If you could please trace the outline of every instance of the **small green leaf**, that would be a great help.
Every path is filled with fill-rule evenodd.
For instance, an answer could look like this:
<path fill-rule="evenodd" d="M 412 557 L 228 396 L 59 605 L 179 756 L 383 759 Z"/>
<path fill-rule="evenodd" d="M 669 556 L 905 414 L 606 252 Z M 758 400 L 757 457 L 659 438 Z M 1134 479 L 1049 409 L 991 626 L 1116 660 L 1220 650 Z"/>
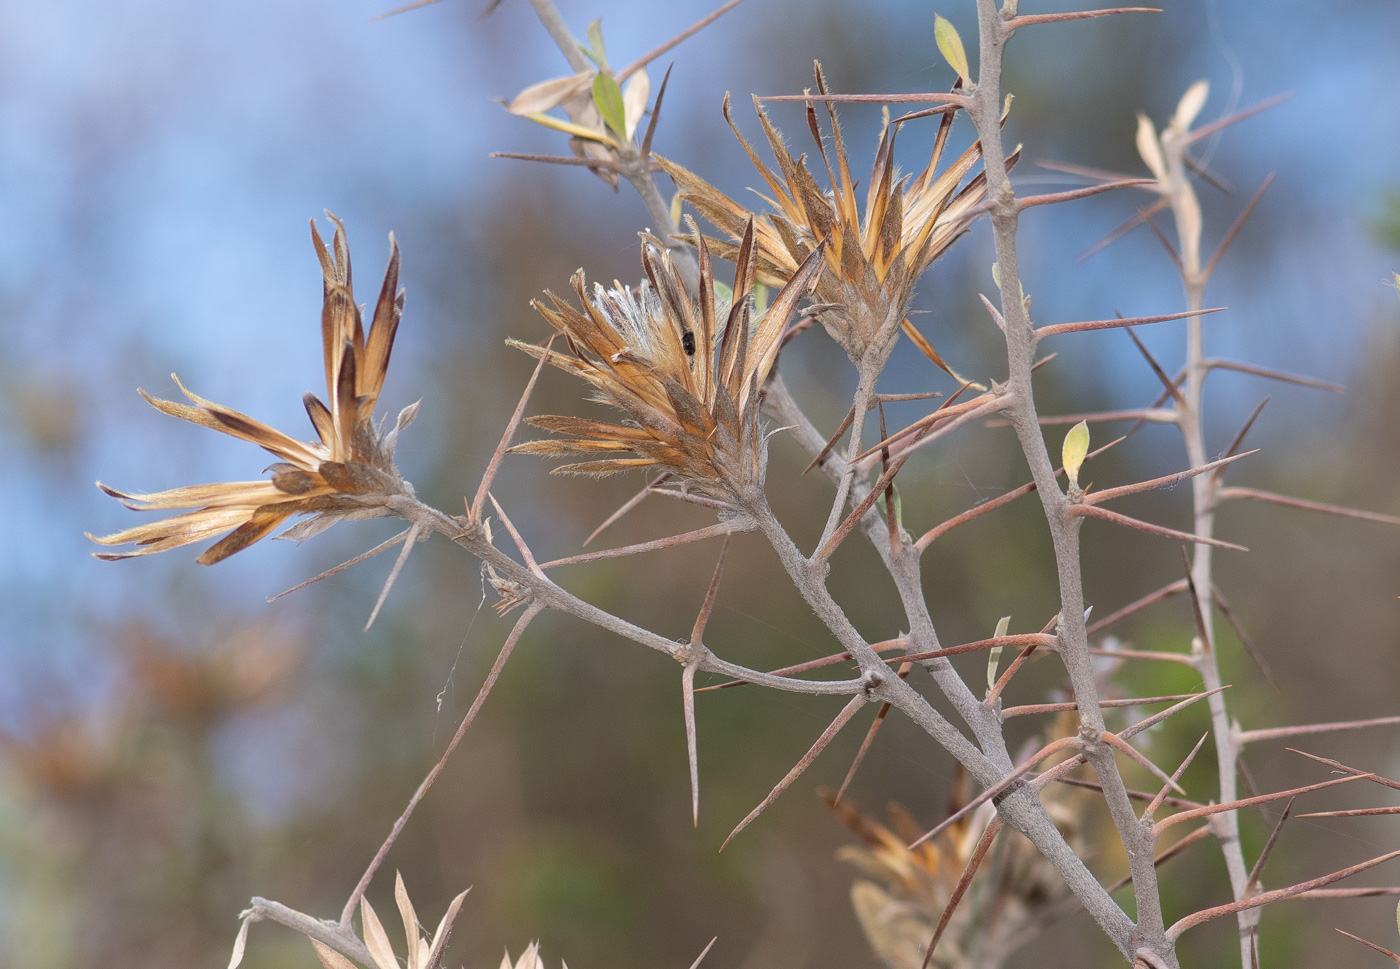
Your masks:
<path fill-rule="evenodd" d="M 590 47 L 584 51 L 603 70 L 607 69 L 607 62 L 604 42 L 601 29 L 601 19 L 597 19 L 588 25 L 587 32 Z"/>
<path fill-rule="evenodd" d="M 951 23 L 940 15 L 935 15 L 935 37 L 937 45 L 944 58 L 963 80 L 966 87 L 972 84 L 966 54 L 960 37 Z"/>
<path fill-rule="evenodd" d="M 994 262 L 991 268 L 991 272 L 994 283 L 999 291 L 1001 288 L 1001 284 L 999 264 L 1000 263 Z"/>
<path fill-rule="evenodd" d="M 626 111 L 622 93 L 617 81 L 608 73 L 598 73 L 592 83 L 593 100 L 607 126 L 621 139 L 626 139 Z"/>
<path fill-rule="evenodd" d="M 753 297 L 754 303 L 753 312 L 754 318 L 760 318 L 767 310 L 770 300 L 771 292 L 768 286 L 755 282 L 753 289 Z M 1397 287 L 1400 288 L 1400 276 L 1397 276 Z"/>
<path fill-rule="evenodd" d="M 1086 422 L 1082 421 L 1067 431 L 1062 448 L 1062 463 L 1073 487 L 1078 488 L 1078 477 L 1081 466 L 1087 455 L 1090 441 L 1090 433 Z"/>
<path fill-rule="evenodd" d="M 987 675 L 987 683 L 989 693 L 995 686 L 1000 658 L 1003 647 L 999 646 L 992 648 L 989 653 Z M 1009 626 L 1010 616 L 1006 616 L 999 620 L 994 633 L 994 638 L 999 638 L 1005 635 Z"/>
<path fill-rule="evenodd" d="M 893 494 L 893 506 L 894 510 L 896 527 L 902 529 L 902 502 L 900 494 L 896 486 L 891 486 L 890 490 Z M 877 506 L 879 511 L 882 516 L 886 515 L 886 505 L 883 493 L 877 500 Z"/>

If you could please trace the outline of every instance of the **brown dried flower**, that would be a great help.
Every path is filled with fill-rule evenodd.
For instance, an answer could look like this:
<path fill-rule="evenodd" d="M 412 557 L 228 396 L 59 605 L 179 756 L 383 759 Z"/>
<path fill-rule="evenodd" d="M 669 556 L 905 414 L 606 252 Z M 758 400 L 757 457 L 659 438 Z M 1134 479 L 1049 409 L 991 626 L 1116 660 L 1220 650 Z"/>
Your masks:
<path fill-rule="evenodd" d="M 736 254 L 736 283 L 729 304 L 716 290 L 708 248 L 697 235 L 700 270 L 698 303 L 687 292 L 679 272 L 659 240 L 643 233 L 641 252 L 647 280 L 635 289 L 617 284 L 608 291 L 596 283 L 590 295 L 582 270 L 571 279 L 581 310 L 548 293 L 553 306 L 533 305 L 568 341 L 572 355 L 511 340 L 511 344 L 591 383 L 598 399 L 626 411 L 633 421 L 622 424 L 565 416 L 531 417 L 533 425 L 572 438 L 534 441 L 512 447 L 513 452 L 553 455 L 591 453 L 610 456 L 554 468 L 555 473 L 603 475 L 634 468 L 656 468 L 674 473 L 706 493 L 728 499 L 762 480 L 765 452 L 758 424 L 758 392 L 775 363 L 786 321 L 820 269 L 820 246 L 793 274 L 765 312 L 752 305 L 756 265 L 753 223 L 748 223 Z"/>
<path fill-rule="evenodd" d="M 999 846 L 983 864 L 981 874 L 952 916 L 931 960 L 924 959 L 928 943 L 995 811 L 990 802 L 930 840 L 920 841 L 920 825 L 899 805 L 890 806 L 891 828 L 826 795 L 828 802 L 864 843 L 840 848 L 837 857 L 855 866 L 863 876 L 852 885 L 852 904 L 869 942 L 887 969 L 958 969 L 999 966 L 1033 933 L 1037 918 L 1069 895 L 1067 887 L 1029 842 L 1012 832 L 1004 832 Z M 1082 857 L 1084 845 L 1080 816 L 1082 798 L 1074 791 L 1057 786 L 1041 796 L 1058 827 Z"/>
<path fill-rule="evenodd" d="M 137 545 L 133 550 L 95 555 L 110 560 L 161 552 L 228 532 L 196 560 L 205 565 L 216 563 L 262 539 L 292 516 L 313 514 L 279 536 L 301 541 L 340 520 L 384 515 L 384 498 L 409 490 L 391 462 L 397 434 L 412 421 L 417 405 L 406 407 L 391 430 L 375 429 L 372 417 L 385 375 L 403 305 L 403 292 L 398 290 L 399 252 L 392 235 L 390 260 L 368 332 L 353 297 L 350 258 L 342 224 L 332 216 L 336 228 L 330 252 L 312 222 L 312 236 L 325 278 L 322 328 L 329 407 L 310 392 L 302 399 L 320 440 L 302 442 L 238 412 L 195 395 L 174 378 L 191 405 L 141 395 L 161 412 L 259 445 L 282 460 L 270 467 L 271 480 L 212 483 L 147 494 L 127 494 L 98 483 L 100 488 L 136 511 L 195 510 L 91 540 L 106 546 Z"/>
<path fill-rule="evenodd" d="M 723 114 L 766 183 L 775 211 L 757 215 L 682 166 L 658 157 L 686 200 L 730 239 L 708 241 L 718 255 L 731 259 L 746 222 L 755 219 L 759 282 L 781 286 L 821 242 L 826 242 L 823 271 L 816 287 L 820 321 L 856 363 L 873 347 L 887 356 L 897 328 L 902 328 L 938 366 L 949 370 L 940 357 L 904 316 L 918 276 L 963 233 L 985 193 L 985 176 L 980 173 L 959 190 L 959 186 L 982 155 L 979 141 L 940 174 L 935 174 L 951 129 L 952 113 L 944 113 L 927 167 L 916 176 L 899 177 L 894 166 L 894 139 L 903 119 L 884 125 L 865 193 L 863 221 L 836 113 L 828 102 L 835 168 L 822 140 L 814 103 L 807 102 L 808 123 L 827 171 L 831 192 L 823 191 L 807 167 L 805 157 L 793 158 L 756 97 L 754 105 L 782 177 L 766 166 L 732 120 L 727 96 Z M 828 92 L 819 64 L 815 80 L 822 95 Z"/>

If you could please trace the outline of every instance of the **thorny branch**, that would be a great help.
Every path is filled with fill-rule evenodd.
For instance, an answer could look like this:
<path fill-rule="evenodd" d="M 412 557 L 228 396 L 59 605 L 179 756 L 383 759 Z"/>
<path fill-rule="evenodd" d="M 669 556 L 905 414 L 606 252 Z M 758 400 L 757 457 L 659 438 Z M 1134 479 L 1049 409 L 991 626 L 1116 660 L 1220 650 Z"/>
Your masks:
<path fill-rule="evenodd" d="M 984 791 L 929 833 L 940 832 L 987 800 L 998 812 L 937 928 L 940 934 L 1001 824 L 1010 825 L 1031 840 L 1123 955 L 1137 965 L 1176 969 L 1175 940 L 1184 930 L 1213 917 L 1236 914 L 1244 959 L 1251 959 L 1260 904 L 1312 891 L 1400 852 L 1286 889 L 1259 894 L 1257 880 L 1268 848 L 1253 874 L 1246 873 L 1238 835 L 1238 809 L 1370 775 L 1347 768 L 1354 776 L 1254 798 L 1236 798 L 1236 764 L 1241 747 L 1252 741 L 1384 722 L 1395 718 L 1245 732 L 1229 724 L 1215 653 L 1211 545 L 1216 505 L 1226 497 L 1247 497 L 1334 512 L 1334 508 L 1221 485 L 1219 469 L 1243 454 L 1208 463 L 1201 416 L 1204 378 L 1216 367 L 1298 381 L 1302 378 L 1206 358 L 1203 339 L 1204 289 L 1221 256 L 1264 190 L 1260 189 L 1214 255 L 1201 267 L 1199 206 L 1187 176 L 1189 144 L 1238 116 L 1192 132 L 1176 121 L 1156 140 L 1155 180 L 1127 179 L 1047 196 L 1018 198 L 1006 175 L 1014 158 L 1002 146 L 1001 69 L 1005 46 L 1019 28 L 1146 8 L 1017 17 L 1015 0 L 977 0 L 979 61 L 975 85 L 963 65 L 962 90 L 946 96 L 807 96 L 809 112 L 816 101 L 936 101 L 940 111 L 967 110 L 977 128 L 986 185 L 986 198 L 965 216 L 991 215 L 1001 306 L 987 305 L 1005 338 L 1009 379 L 979 398 L 933 414 L 888 437 L 865 453 L 861 443 L 868 412 L 882 399 L 876 388 L 900 319 L 886 319 L 866 353 L 852 356 L 858 374 L 844 456 L 824 437 L 794 400 L 775 369 L 763 389 L 763 413 L 791 436 L 836 487 L 817 550 L 805 556 L 772 511 L 760 482 L 740 488 L 720 524 L 658 541 L 539 563 L 488 487 L 526 406 L 523 397 L 464 516 L 452 516 L 420 502 L 407 483 L 359 498 L 364 516 L 393 515 L 410 524 L 390 584 L 418 537 L 439 533 L 479 559 L 501 598 L 501 611 L 524 610 L 448 749 L 419 787 L 354 890 L 338 923 L 316 919 L 258 897 L 243 918 L 276 920 L 345 955 L 371 965 L 370 952 L 353 931 L 351 916 L 384 857 L 469 726 L 527 625 L 543 610 L 562 612 L 671 657 L 681 664 L 694 809 L 698 810 L 693 676 L 704 671 L 787 692 L 850 697 L 847 705 L 803 758 L 729 837 L 736 835 L 792 782 L 866 702 L 903 712 L 969 771 Z M 941 648 L 923 588 L 919 555 L 936 536 L 983 511 L 960 516 L 914 542 L 894 512 L 892 482 L 912 450 L 992 412 L 1012 425 L 1033 480 L 990 506 L 1033 490 L 1039 496 L 1054 549 L 1061 611 L 1041 632 Z M 858 668 L 858 676 L 816 681 L 787 674 L 825 665 L 820 660 L 780 673 L 763 673 L 720 658 L 700 636 L 718 586 L 718 571 L 689 643 L 675 642 L 596 607 L 561 586 L 544 570 L 753 530 L 765 536 L 793 584 Z M 1031 381 L 1040 337 L 1187 318 L 1187 362 L 1183 375 L 1171 381 L 1139 343 L 1167 391 L 1151 409 L 1095 416 L 1176 422 L 1186 440 L 1190 471 L 1085 495 L 1071 470 L 1068 492 L 1061 490 L 1042 432 Z M 1132 185 L 1153 185 L 1177 222 L 1179 254 L 1168 245 L 1186 286 L 1186 313 L 1033 327 L 1019 272 L 1016 243 L 1019 215 L 1025 209 Z M 1098 624 L 1180 591 L 1191 592 L 1200 634 L 1190 656 L 1120 653 L 1190 662 L 1206 682 L 1204 693 L 1101 703 L 1092 663 L 1080 561 L 1080 522 L 1090 514 L 1195 543 L 1189 576 Z M 1039 801 L 1038 790 L 1085 762 L 1093 768 L 1104 799 L 1129 861 L 1137 918 L 1135 924 L 1085 866 Z M 1154 860 L 1158 836 L 1170 825 L 1204 818 L 1223 847 L 1235 900 L 1164 926 L 1155 865 L 1203 833 L 1202 828 Z M 1220 802 L 1208 806 L 1169 797 L 1191 757 L 1169 777 L 1125 739 L 1202 697 L 1209 700 L 1220 775 Z M 857 630 L 826 586 L 829 558 L 841 541 L 858 529 L 876 549 L 899 595 L 909 632 L 887 643 L 871 643 Z M 671 209 L 658 189 L 650 146 L 661 104 L 659 95 L 642 144 L 621 137 L 611 158 L 578 161 L 628 178 L 692 294 L 709 266 L 680 241 Z M 1144 524 L 1097 507 L 1098 502 L 1191 478 L 1196 519 L 1191 535 Z M 1041 646 L 1058 654 L 1073 686 L 1074 703 L 1001 708 L 1001 692 L 1015 671 Z M 1077 709 L 1080 727 L 1015 767 L 1002 734 L 1005 717 Z M 981 701 L 948 661 L 950 654 L 991 646 L 1026 647 Z M 593 69 L 551 0 L 529 1 L 575 73 Z M 1117 735 L 1105 730 L 1104 706 L 1183 701 Z M 1115 762 L 1117 749 L 1166 782 L 1156 796 L 1127 790 Z M 904 677 L 915 662 L 926 672 L 967 730 L 952 723 Z M 739 3 L 733 0 L 702 22 L 613 76 L 619 81 Z M 496 547 L 482 505 L 487 497 L 516 547 L 518 559 Z M 1075 756 L 1031 778 L 1031 770 L 1061 750 Z M 1151 814 L 1165 802 L 1184 809 L 1155 824 Z M 1151 800 L 1140 820 L 1132 807 L 1132 797 Z M 546 345 L 525 396 L 551 353 Z M 893 455 L 889 445 L 913 438 Z M 904 655 L 881 656 L 891 645 Z"/>

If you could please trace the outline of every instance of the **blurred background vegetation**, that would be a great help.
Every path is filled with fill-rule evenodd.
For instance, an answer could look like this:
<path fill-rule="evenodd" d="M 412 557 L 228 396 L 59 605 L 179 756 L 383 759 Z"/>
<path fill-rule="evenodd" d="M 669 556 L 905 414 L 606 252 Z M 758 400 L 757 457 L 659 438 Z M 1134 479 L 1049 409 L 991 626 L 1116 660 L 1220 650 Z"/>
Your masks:
<path fill-rule="evenodd" d="M 546 333 L 526 302 L 584 265 L 593 279 L 636 279 L 641 203 L 583 172 L 486 158 L 489 150 L 559 152 L 561 140 L 489 103 L 566 69 L 522 1 L 510 0 L 483 21 L 481 3 L 454 0 L 376 23 L 389 4 L 319 0 L 272 3 L 62 0 L 0 7 L 0 379 L 0 477 L 8 497 L 0 541 L 0 966 L 224 966 L 242 905 L 255 893 L 331 917 L 452 731 L 509 626 L 488 608 L 475 562 L 435 542 L 421 548 L 372 631 L 360 631 L 389 563 L 380 559 L 269 606 L 264 598 L 386 537 L 388 524 L 344 525 L 303 548 L 264 543 L 207 572 L 186 553 L 104 566 L 79 533 L 115 531 L 132 520 L 90 482 L 138 490 L 256 475 L 253 450 L 159 417 L 133 391 L 167 394 L 172 369 L 198 392 L 289 430 L 303 425 L 299 395 L 319 382 L 319 280 L 304 221 L 328 208 L 346 220 L 363 279 L 377 274 L 391 228 L 403 246 L 408 308 L 386 394 L 389 409 L 424 398 L 399 458 L 421 495 L 452 512 L 473 488 L 531 366 L 502 342 Z M 670 662 L 557 616 L 533 625 L 491 701 L 370 890 L 383 915 L 398 867 L 426 922 L 471 884 L 448 958 L 480 967 L 541 937 L 546 958 L 584 968 L 684 966 L 718 933 L 710 964 L 739 967 L 875 966 L 849 906 L 852 871 L 833 857 L 851 835 L 813 791 L 840 783 L 862 733 L 842 737 L 802 782 L 721 855 L 717 845 L 823 729 L 830 703 L 741 689 L 700 696 L 701 827 L 690 827 L 677 669 Z M 1260 398 L 1275 395 L 1251 439 L 1266 449 L 1234 481 L 1400 514 L 1400 312 L 1388 271 L 1400 264 L 1400 135 L 1394 92 L 1400 10 L 1384 0 L 1215 2 L 1023 33 L 1010 56 L 1011 141 L 1026 143 L 1020 185 L 1066 185 L 1038 157 L 1140 173 L 1131 139 L 1137 109 L 1163 120 L 1191 80 L 1213 81 L 1204 119 L 1287 90 L 1294 98 L 1210 145 L 1210 163 L 1235 194 L 1202 187 L 1208 241 L 1217 240 L 1268 171 L 1280 174 L 1211 286 L 1210 352 L 1348 384 L 1346 397 L 1219 374 L 1208 391 L 1212 451 L 1221 451 Z M 1222 587 L 1267 657 L 1281 688 L 1269 690 L 1232 638 L 1221 644 L 1233 707 L 1246 727 L 1395 713 L 1400 670 L 1400 531 L 1264 507 L 1226 506 L 1219 531 L 1253 551 L 1219 556 Z M 838 91 L 930 91 L 952 81 L 932 44 L 932 9 L 921 3 L 751 0 L 679 49 L 656 147 L 736 195 L 756 180 L 718 113 L 726 89 L 752 134 L 747 94 L 800 92 L 817 57 Z M 1025 217 L 1022 268 L 1039 322 L 1176 311 L 1182 300 L 1171 265 L 1144 229 L 1083 264 L 1076 256 L 1135 210 L 1124 192 Z M 928 594 L 945 644 L 988 635 L 1003 614 L 1016 632 L 1038 629 L 1057 608 L 1039 509 L 1025 502 L 938 540 L 925 557 Z M 745 664 L 776 667 L 834 651 L 759 539 L 737 540 L 706 641 Z M 565 582 L 600 605 L 670 636 L 686 636 L 718 551 L 704 545 L 570 571 Z M 905 522 L 917 530 L 1021 483 L 1026 474 L 1005 430 L 975 429 L 930 449 L 901 475 Z M 917 322 L 961 372 L 996 377 L 1005 369 L 976 293 L 990 290 L 990 240 L 979 226 L 925 277 Z M 567 555 L 639 482 L 560 480 L 518 457 L 495 488 L 540 555 Z M 1157 385 L 1122 332 L 1066 340 L 1041 376 L 1042 413 L 1146 405 Z M 949 795 L 951 763 L 905 723 L 890 722 L 849 794 L 872 817 L 897 800 L 922 822 L 938 820 Z M 1288 902 L 1265 915 L 1265 966 L 1358 958 L 1333 925 L 1390 945 L 1388 903 Z M 1086 527 L 1087 593 L 1101 616 L 1179 575 L 1174 546 L 1093 524 Z M 1395 819 L 1292 824 L 1265 882 L 1277 886 L 1395 846 Z M 705 14 L 707 3 L 559 3 L 577 33 L 599 15 L 615 61 L 626 62 Z M 833 427 L 848 406 L 849 364 L 814 331 L 784 354 L 784 375 L 821 426 Z M 898 610 L 869 553 L 852 543 L 837 560 L 832 585 L 867 638 L 899 634 Z M 780 437 L 768 481 L 780 516 L 810 546 L 829 496 Z M 1179 469 L 1185 457 L 1175 430 L 1151 426 L 1091 468 L 1101 485 Z M 1228 897 L 1218 851 L 1201 846 L 1166 870 L 1168 913 Z M 1137 648 L 1182 649 L 1193 629 L 1180 600 L 1141 614 L 1117 633 Z M 1307 748 L 1395 776 L 1400 770 L 1393 730 L 1320 739 Z M 1024 965 L 1111 963 L 1081 916 L 1058 925 Z M 266 923 L 254 929 L 245 966 L 313 966 L 305 940 Z M 704 519 L 658 502 L 604 534 L 607 545 L 654 537 Z M 1260 787 L 1287 786 L 1317 773 L 1275 746 L 1246 754 Z M 888 371 L 888 390 L 953 389 L 906 345 Z M 1224 922 L 1186 937 L 1184 964 L 1229 965 L 1234 949 Z M 1203 710 L 1163 727 L 1147 751 L 1172 764 L 1204 730 Z M 1181 674 L 1131 667 L 1117 677 L 1121 690 L 1165 693 L 1197 686 Z M 1178 488 L 1126 509 L 1183 528 L 1189 496 Z M 843 113 L 853 158 L 873 148 L 878 110 Z M 1182 360 L 1182 331 L 1167 323 L 1141 333 L 1169 370 Z M 580 388 L 546 374 L 533 409 L 570 408 Z M 1060 685 L 1050 662 L 1018 680 L 1015 699 L 1044 697 Z M 1206 752 L 1185 778 L 1193 795 L 1214 787 Z M 793 144 L 805 143 L 800 108 L 774 109 Z M 912 127 L 901 139 L 912 167 L 932 133 Z M 1274 815 L 1244 819 L 1251 858 Z M 971 4 L 940 10 L 972 37 Z M 1103 849 L 1089 864 L 1114 879 L 1119 861 Z"/>

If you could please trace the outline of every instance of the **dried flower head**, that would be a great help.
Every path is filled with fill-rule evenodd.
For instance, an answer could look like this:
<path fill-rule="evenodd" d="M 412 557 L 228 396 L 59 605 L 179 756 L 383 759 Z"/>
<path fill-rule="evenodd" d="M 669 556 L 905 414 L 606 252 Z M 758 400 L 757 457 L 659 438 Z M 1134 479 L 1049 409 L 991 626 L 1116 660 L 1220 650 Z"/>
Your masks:
<path fill-rule="evenodd" d="M 852 884 L 852 905 L 872 947 L 888 969 L 965 969 L 1000 965 L 1024 941 L 1039 915 L 1069 895 L 1063 882 L 1028 841 L 1006 831 L 979 871 L 997 873 L 973 881 L 970 895 L 956 909 L 930 961 L 925 960 L 926 947 L 996 810 L 989 802 L 933 838 L 908 847 L 920 838 L 920 825 L 899 805 L 890 806 L 890 828 L 827 795 L 828 802 L 864 842 L 839 849 L 837 857 L 854 865 L 864 877 Z M 1048 811 L 1077 853 L 1083 855 L 1078 791 L 1056 786 L 1041 794 Z"/>
<path fill-rule="evenodd" d="M 690 203 L 729 238 L 709 241 L 717 254 L 731 259 L 745 224 L 755 219 L 759 281 L 781 286 L 820 243 L 826 242 L 823 271 L 815 288 L 822 324 L 857 363 L 872 348 L 887 356 L 898 328 L 903 328 L 940 367 L 948 368 L 904 316 L 918 276 L 963 233 L 985 194 L 985 176 L 979 173 L 960 190 L 959 186 L 982 155 L 979 141 L 941 173 L 936 173 L 951 129 L 952 112 L 944 112 L 927 167 L 916 176 L 899 176 L 894 166 L 894 140 L 903 118 L 884 125 L 865 193 L 863 220 L 836 113 L 828 102 L 835 168 L 821 136 L 815 105 L 808 101 L 807 117 L 832 189 L 824 192 L 808 169 L 805 156 L 794 159 L 756 97 L 755 107 L 782 177 L 768 169 L 734 123 L 726 97 L 723 114 L 767 185 L 773 211 L 757 215 L 685 168 L 664 159 L 657 159 Z M 815 76 L 820 93 L 828 93 L 819 65 Z"/>
<path fill-rule="evenodd" d="M 647 278 L 636 289 L 616 283 L 611 290 L 596 284 L 590 294 L 582 270 L 571 281 L 582 308 L 576 308 L 549 293 L 552 307 L 536 301 L 535 308 L 568 340 L 572 355 L 511 340 L 513 345 L 583 379 L 597 388 L 597 399 L 624 410 L 633 419 L 624 425 L 561 415 L 530 418 L 533 425 L 572 438 L 529 442 L 510 449 L 515 452 L 554 455 L 589 453 L 609 456 L 554 468 L 555 473 L 603 475 L 638 467 L 670 471 L 708 494 L 727 499 L 762 481 L 765 452 L 758 425 L 758 392 L 775 363 L 786 321 L 820 269 L 820 247 L 798 268 L 765 311 L 754 308 L 755 246 L 752 222 L 742 231 L 736 258 L 736 279 L 731 300 L 716 290 L 708 248 L 696 234 L 700 268 L 699 301 L 687 294 L 681 275 L 659 240 L 643 233 L 641 255 Z"/>
<path fill-rule="evenodd" d="M 228 532 L 196 560 L 203 564 L 216 563 L 260 540 L 292 516 L 312 514 L 280 536 L 301 540 L 341 520 L 383 515 L 385 498 L 409 489 L 392 464 L 396 434 L 412 421 L 417 405 L 406 407 L 391 430 L 375 429 L 372 417 L 385 375 L 403 306 L 403 292 L 398 290 L 399 252 L 391 234 L 390 260 L 368 332 L 353 296 L 350 257 L 342 224 L 333 218 L 336 228 L 330 252 L 312 223 L 312 236 L 325 278 L 322 329 L 329 406 L 309 392 L 302 399 L 320 440 L 309 443 L 297 440 L 238 412 L 195 395 L 174 378 L 190 405 L 141 395 L 161 412 L 259 445 L 281 460 L 268 468 L 271 480 L 212 483 L 147 494 L 126 494 L 98 483 L 100 488 L 136 511 L 195 510 L 91 540 L 106 546 L 136 545 L 135 550 L 95 554 L 102 559 L 116 559 L 161 552 Z"/>

